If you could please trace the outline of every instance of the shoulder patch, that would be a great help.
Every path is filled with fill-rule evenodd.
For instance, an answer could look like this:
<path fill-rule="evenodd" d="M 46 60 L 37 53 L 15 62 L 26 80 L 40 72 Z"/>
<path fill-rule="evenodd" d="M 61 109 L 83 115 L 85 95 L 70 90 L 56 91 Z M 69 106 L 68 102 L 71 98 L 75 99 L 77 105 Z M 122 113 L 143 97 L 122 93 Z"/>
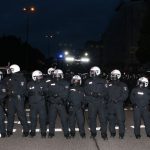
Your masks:
<path fill-rule="evenodd" d="M 70 91 L 76 91 L 76 89 L 70 89 Z"/>
<path fill-rule="evenodd" d="M 142 92 L 137 92 L 138 95 L 144 95 L 144 93 Z"/>
<path fill-rule="evenodd" d="M 127 87 L 123 87 L 124 90 L 127 91 Z"/>
<path fill-rule="evenodd" d="M 87 83 L 90 84 L 90 85 L 94 83 L 92 82 Z"/>
<path fill-rule="evenodd" d="M 57 84 L 53 83 L 49 85 L 54 86 Z"/>
<path fill-rule="evenodd" d="M 51 82 L 51 80 L 46 80 L 46 83 Z"/>

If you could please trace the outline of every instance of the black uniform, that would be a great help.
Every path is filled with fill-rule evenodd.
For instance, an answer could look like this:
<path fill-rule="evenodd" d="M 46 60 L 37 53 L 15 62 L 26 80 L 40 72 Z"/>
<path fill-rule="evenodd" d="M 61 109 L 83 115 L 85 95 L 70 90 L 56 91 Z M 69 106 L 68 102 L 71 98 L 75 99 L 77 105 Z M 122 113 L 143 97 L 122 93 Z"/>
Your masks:
<path fill-rule="evenodd" d="M 49 120 L 48 113 L 49 108 L 49 104 L 47 94 L 46 95 L 45 99 L 46 97 L 46 112 L 47 116 L 46 120 L 46 124 L 48 124 Z M 52 79 L 51 75 L 48 75 L 44 78 L 46 86 L 48 87 L 51 83 L 53 79 Z"/>
<path fill-rule="evenodd" d="M 18 72 L 13 74 L 12 74 L 7 78 L 6 83 L 9 98 L 8 103 L 8 118 L 7 133 L 9 137 L 12 133 L 14 124 L 15 113 L 17 112 L 18 117 L 21 122 L 21 123 L 23 127 L 23 132 L 24 136 L 27 136 L 28 134 L 29 128 L 27 122 L 26 114 L 24 108 L 25 99 L 26 91 L 26 80 L 22 73 Z"/>
<path fill-rule="evenodd" d="M 108 111 L 109 127 L 111 135 L 111 136 L 115 136 L 116 134 L 115 127 L 116 123 L 116 119 L 119 126 L 119 137 L 122 138 L 124 137 L 125 129 L 125 115 L 123 105 L 125 100 L 127 99 L 128 95 L 128 89 L 126 84 L 122 82 L 118 81 L 120 80 L 116 80 L 114 81 L 110 81 L 110 83 L 108 83 L 108 95 L 109 93 L 108 99 Z"/>
<path fill-rule="evenodd" d="M 59 80 L 52 80 L 54 81 L 50 84 L 49 85 L 48 89 L 49 99 L 48 97 L 49 105 L 49 135 L 50 137 L 54 136 L 55 125 L 57 114 L 58 113 L 60 117 L 62 126 L 64 132 L 64 136 L 67 137 L 69 136 L 68 125 L 68 118 L 66 110 L 66 103 L 68 95 L 68 93 L 69 83 L 66 81 L 61 79 Z"/>
<path fill-rule="evenodd" d="M 5 113 L 4 109 L 5 109 L 3 104 L 4 100 L 4 99 L 6 96 L 6 88 L 3 83 L 4 82 L 0 81 L 0 129 L 1 137 L 5 137 L 6 136 L 5 123 L 4 124 L 5 118 Z"/>
<path fill-rule="evenodd" d="M 69 90 L 68 104 L 69 106 L 69 126 L 71 131 L 71 135 L 74 136 L 75 134 L 75 128 L 76 120 L 79 128 L 79 130 L 81 137 L 84 137 L 85 136 L 84 121 L 84 117 L 83 110 L 84 112 L 83 108 L 85 104 L 85 101 L 84 90 L 81 86 L 77 85 L 72 85 Z"/>
<path fill-rule="evenodd" d="M 98 114 L 98 116 L 100 121 L 101 131 L 102 138 L 103 138 L 107 137 L 107 115 L 106 111 L 107 95 L 107 91 L 105 86 L 106 82 L 105 80 L 99 77 L 92 77 L 94 78 L 87 79 L 85 83 L 85 89 L 86 99 L 88 104 L 88 108 L 89 124 L 91 132 L 91 136 L 94 137 L 97 135 L 96 130 L 96 120 Z"/>
<path fill-rule="evenodd" d="M 131 91 L 130 99 L 133 105 L 134 109 L 133 113 L 134 121 L 134 133 L 137 138 L 140 138 L 140 130 L 141 118 L 143 119 L 144 123 L 147 136 L 150 137 L 150 114 L 149 110 L 150 98 L 150 90 L 147 88 L 141 87 L 143 88 L 137 87 L 135 88 Z"/>
<path fill-rule="evenodd" d="M 30 81 L 27 86 L 28 93 L 29 97 L 29 103 L 31 107 L 31 136 L 34 136 L 35 135 L 35 131 L 37 123 L 37 116 L 39 113 L 39 120 L 40 124 L 41 134 L 43 137 L 46 136 L 46 118 L 47 114 L 46 113 L 45 96 L 47 91 L 47 87 L 44 81 L 42 80 L 38 80 L 36 81 Z"/>

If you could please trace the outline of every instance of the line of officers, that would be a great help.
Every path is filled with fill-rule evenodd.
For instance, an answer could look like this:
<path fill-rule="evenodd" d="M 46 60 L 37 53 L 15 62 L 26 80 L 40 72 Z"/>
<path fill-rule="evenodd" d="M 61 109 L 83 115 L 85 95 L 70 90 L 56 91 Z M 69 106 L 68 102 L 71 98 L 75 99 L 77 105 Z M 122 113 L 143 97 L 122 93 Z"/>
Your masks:
<path fill-rule="evenodd" d="M 11 136 L 13 132 L 15 114 L 16 112 L 23 128 L 23 136 L 26 137 L 29 135 L 33 138 L 36 134 L 37 119 L 39 120 L 41 135 L 44 139 L 47 135 L 47 124 L 49 128 L 48 137 L 52 138 L 55 134 L 55 126 L 57 115 L 59 115 L 64 135 L 66 138 L 75 137 L 75 127 L 77 122 L 79 129 L 79 133 L 82 138 L 86 137 L 84 125 L 86 120 L 90 126 L 91 137 L 96 137 L 97 133 L 96 128 L 97 124 L 96 121 L 98 116 L 100 124 L 101 137 L 105 140 L 107 139 L 107 125 L 109 129 L 111 137 L 116 137 L 116 132 L 115 127 L 117 122 L 119 128 L 119 138 L 123 140 L 125 133 L 125 114 L 123 106 L 124 102 L 129 96 L 133 106 L 134 134 L 137 139 L 141 138 L 140 131 L 141 118 L 144 121 L 147 137 L 150 137 L 150 114 L 149 110 L 150 98 L 150 91 L 148 87 L 148 79 L 145 77 L 141 77 L 137 80 L 137 84 L 130 94 L 129 93 L 127 85 L 120 81 L 121 73 L 119 70 L 113 70 L 110 74 L 110 80 L 108 81 L 100 77 L 101 71 L 99 67 L 95 66 L 91 68 L 89 72 L 90 76 L 83 84 L 80 75 L 75 75 L 73 76 L 70 83 L 64 79 L 63 71 L 59 69 L 49 68 L 48 71 L 48 76 L 44 78 L 43 73 L 39 70 L 32 71 L 32 81 L 27 82 L 23 74 L 21 73 L 20 68 L 16 63 L 10 66 L 11 73 L 2 79 L 3 73 L 0 74 L 0 129 L 1 137 Z M 25 100 L 27 96 L 30 106 L 30 117 L 31 125 L 28 124 L 25 109 Z M 8 108 L 6 113 L 3 104 L 6 96 L 8 99 Z M 6 128 L 4 123 L 5 117 L 5 112 L 7 117 L 8 122 Z M 84 111 L 87 106 L 88 110 L 88 116 L 87 118 Z"/>

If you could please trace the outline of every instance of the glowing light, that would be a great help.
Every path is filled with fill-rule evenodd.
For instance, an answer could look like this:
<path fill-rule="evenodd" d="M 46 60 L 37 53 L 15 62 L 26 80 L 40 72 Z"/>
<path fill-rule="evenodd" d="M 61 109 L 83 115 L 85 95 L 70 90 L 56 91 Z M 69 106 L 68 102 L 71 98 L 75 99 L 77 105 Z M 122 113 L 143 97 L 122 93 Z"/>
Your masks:
<path fill-rule="evenodd" d="M 75 60 L 74 57 L 67 57 L 64 59 L 68 62 L 73 62 Z"/>
<path fill-rule="evenodd" d="M 87 52 L 83 55 L 88 56 L 88 53 Z"/>
<path fill-rule="evenodd" d="M 59 58 L 63 58 L 63 55 L 61 54 L 60 53 Z"/>
<path fill-rule="evenodd" d="M 32 12 L 36 10 L 34 9 L 36 8 L 32 7 L 30 9 Z"/>
<path fill-rule="evenodd" d="M 64 54 L 67 55 L 70 53 L 67 51 L 65 51 Z"/>
<path fill-rule="evenodd" d="M 81 57 L 81 62 L 89 62 L 91 60 L 89 58 L 83 57 L 82 59 Z"/>
<path fill-rule="evenodd" d="M 25 12 L 31 13 L 29 12 L 35 12 L 35 7 L 33 6 L 28 6 L 30 7 L 25 7 L 21 9 Z"/>

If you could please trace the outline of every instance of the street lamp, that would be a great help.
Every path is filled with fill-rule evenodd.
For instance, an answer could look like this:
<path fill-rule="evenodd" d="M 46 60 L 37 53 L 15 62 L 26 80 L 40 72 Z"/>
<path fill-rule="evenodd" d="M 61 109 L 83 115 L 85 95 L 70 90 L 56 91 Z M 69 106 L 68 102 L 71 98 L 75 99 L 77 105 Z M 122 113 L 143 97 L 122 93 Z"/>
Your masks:
<path fill-rule="evenodd" d="M 64 52 L 65 56 L 66 56 L 70 53 L 67 51 Z"/>
<path fill-rule="evenodd" d="M 88 53 L 87 52 L 83 55 L 88 56 Z"/>
<path fill-rule="evenodd" d="M 29 18 L 30 14 L 31 14 L 35 12 L 36 10 L 35 6 L 30 6 L 22 8 L 22 10 L 25 14 L 26 12 L 27 17 L 26 26 L 26 43 L 28 43 L 29 39 L 29 23 L 30 19 L 29 21 L 30 16 Z"/>
<path fill-rule="evenodd" d="M 56 49 L 56 46 L 57 38 L 60 33 L 59 31 L 55 32 L 51 32 L 44 35 L 45 39 L 46 37 L 48 42 L 47 51 L 47 55 L 49 58 L 50 53 L 50 49 L 55 47 Z"/>
<path fill-rule="evenodd" d="M 28 6 L 23 8 L 22 7 L 22 11 L 26 14 L 26 35 L 25 39 L 26 37 L 25 41 L 27 45 L 29 41 L 29 27 L 30 23 L 29 25 L 30 19 L 30 14 L 33 14 L 36 10 L 35 6 Z M 29 64 L 31 63 L 29 63 L 31 59 L 31 53 L 29 49 L 28 50 L 28 46 L 26 47 L 25 58 L 26 62 L 25 62 L 27 70 L 28 69 L 30 65 Z"/>
<path fill-rule="evenodd" d="M 47 57 L 51 56 L 50 55 L 50 50 L 51 46 L 52 42 L 51 44 L 52 41 L 55 37 L 55 35 L 51 33 L 50 34 L 46 34 L 45 37 L 45 39 L 46 37 L 48 42 L 47 53 Z"/>

